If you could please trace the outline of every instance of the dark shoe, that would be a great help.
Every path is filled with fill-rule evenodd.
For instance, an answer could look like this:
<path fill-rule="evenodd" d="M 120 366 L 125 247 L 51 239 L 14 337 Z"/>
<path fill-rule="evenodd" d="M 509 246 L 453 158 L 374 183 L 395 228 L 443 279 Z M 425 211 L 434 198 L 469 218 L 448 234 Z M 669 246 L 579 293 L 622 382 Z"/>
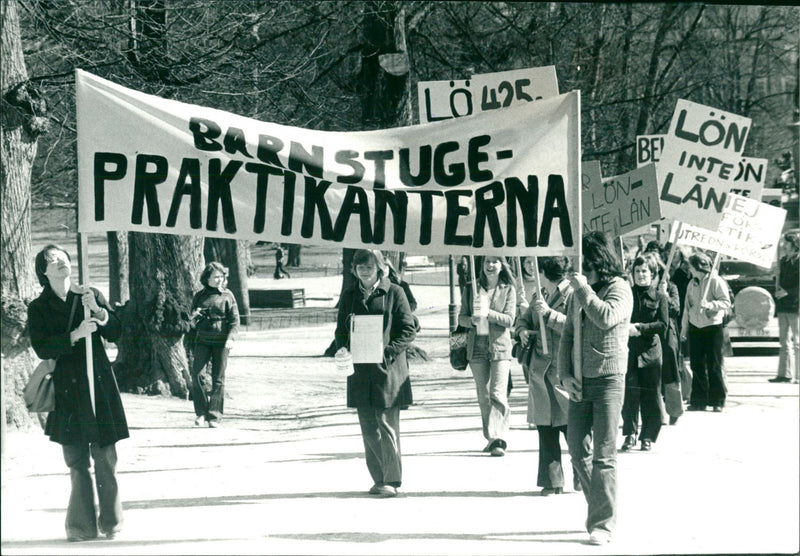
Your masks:
<path fill-rule="evenodd" d="M 669 418 L 669 425 L 675 425 L 678 421 L 679 417 L 675 416 Z"/>
<path fill-rule="evenodd" d="M 93 540 L 97 538 L 97 535 L 88 535 L 80 533 L 74 532 L 67 532 L 67 542 L 83 542 Z"/>
<path fill-rule="evenodd" d="M 713 412 L 721 412 L 723 411 L 723 407 L 721 406 L 714 406 L 713 408 Z"/>
<path fill-rule="evenodd" d="M 626 452 L 632 449 L 636 444 L 637 440 L 637 436 L 634 434 L 630 435 L 627 435 L 623 444 L 620 449 L 620 451 Z"/>
<path fill-rule="evenodd" d="M 778 376 L 767 380 L 769 381 L 767 382 L 776 383 L 787 383 L 792 381 L 792 379 L 788 377 Z"/>
<path fill-rule="evenodd" d="M 501 457 L 505 455 L 505 450 L 501 446 L 497 445 L 496 446 L 492 448 L 490 452 L 491 456 L 497 457 Z"/>
<path fill-rule="evenodd" d="M 583 490 L 582 484 L 577 476 L 573 476 L 573 488 L 575 492 L 582 492 Z"/>
<path fill-rule="evenodd" d="M 643 439 L 641 442 L 641 451 L 650 451 L 651 449 L 651 441 L 647 439 Z"/>
<path fill-rule="evenodd" d="M 540 496 L 546 496 L 562 494 L 563 492 L 563 488 L 561 487 L 555 487 L 553 488 L 543 488 L 540 492 Z"/>
<path fill-rule="evenodd" d="M 694 405 L 689 405 L 687 409 L 687 411 L 705 411 L 705 407 L 704 406 Z"/>

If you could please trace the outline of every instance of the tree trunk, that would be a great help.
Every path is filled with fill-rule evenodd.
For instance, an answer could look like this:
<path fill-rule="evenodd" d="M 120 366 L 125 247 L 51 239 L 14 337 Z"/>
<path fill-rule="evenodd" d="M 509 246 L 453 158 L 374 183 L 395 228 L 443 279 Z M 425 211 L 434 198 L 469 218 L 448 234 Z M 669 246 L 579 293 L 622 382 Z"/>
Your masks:
<path fill-rule="evenodd" d="M 231 290 L 236 300 L 239 311 L 241 324 L 245 325 L 249 323 L 250 310 L 248 288 L 248 262 L 249 242 L 245 240 L 238 241 L 233 239 L 215 238 L 205 238 L 204 247 L 204 257 L 207 264 L 214 261 L 219 262 L 228 268 L 229 272 L 227 288 Z"/>
<path fill-rule="evenodd" d="M 109 301 L 112 305 L 116 304 L 120 304 L 124 305 L 129 299 L 128 260 L 128 236 L 127 232 L 107 232 L 109 277 Z"/>
<path fill-rule="evenodd" d="M 28 302 L 34 295 L 34 276 L 31 252 L 31 171 L 37 148 L 37 138 L 46 129 L 45 104 L 29 82 L 22 49 L 17 0 L 3 0 L 1 5 L 0 28 L 2 43 L 0 50 L 0 79 L 2 96 L 0 114 L 0 245 L 0 283 L 2 302 L 0 313 L 2 324 L 0 351 L 2 358 L 3 446 L 6 423 L 18 428 L 30 425 L 34 420 L 27 411 L 21 398 L 22 389 L 32 371 L 34 358 L 25 329 Z"/>
<path fill-rule="evenodd" d="M 121 313 L 123 332 L 118 345 L 119 350 L 115 368 L 120 387 L 124 391 L 149 394 L 173 395 L 188 398 L 190 379 L 187 357 L 182 338 L 189 329 L 189 315 L 193 292 L 199 289 L 198 280 L 202 265 L 202 238 L 195 237 L 131 232 L 129 236 L 130 300 Z"/>

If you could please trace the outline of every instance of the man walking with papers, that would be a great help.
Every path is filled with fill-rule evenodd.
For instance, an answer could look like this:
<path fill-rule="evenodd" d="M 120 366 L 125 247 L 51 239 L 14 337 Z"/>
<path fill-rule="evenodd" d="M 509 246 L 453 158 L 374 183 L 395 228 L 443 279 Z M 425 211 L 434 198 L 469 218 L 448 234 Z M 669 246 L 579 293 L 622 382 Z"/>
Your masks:
<path fill-rule="evenodd" d="M 399 418 L 400 409 L 408 407 L 412 402 L 411 386 L 405 351 L 415 337 L 415 322 L 403 289 L 388 280 L 388 270 L 381 252 L 377 250 L 358 250 L 354 255 L 351 270 L 358 279 L 354 286 L 344 292 L 340 298 L 335 337 L 339 351 L 349 350 L 352 355 L 354 371 L 347 379 L 347 406 L 357 408 L 364 446 L 367 466 L 374 483 L 368 493 L 381 497 L 395 497 L 402 481 Z"/>

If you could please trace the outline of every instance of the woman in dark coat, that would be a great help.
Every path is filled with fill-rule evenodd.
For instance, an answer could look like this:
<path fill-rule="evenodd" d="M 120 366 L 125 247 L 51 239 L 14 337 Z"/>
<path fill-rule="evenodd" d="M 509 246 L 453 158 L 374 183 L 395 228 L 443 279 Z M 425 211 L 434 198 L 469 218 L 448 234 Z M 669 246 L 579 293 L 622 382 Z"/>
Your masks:
<path fill-rule="evenodd" d="M 191 306 L 194 331 L 192 371 L 192 397 L 196 417 L 194 422 L 197 427 L 206 424 L 212 428 L 218 427 L 222 421 L 224 408 L 225 388 L 225 375 L 229 353 L 233 345 L 238 332 L 240 320 L 237 303 L 232 292 L 226 288 L 229 269 L 216 261 L 207 264 L 200 276 L 200 282 L 205 287 L 194 295 Z M 207 394 L 200 379 L 201 372 L 211 360 L 211 393 Z"/>
<path fill-rule="evenodd" d="M 117 458 L 115 443 L 130 436 L 115 376 L 101 340 L 116 341 L 121 332 L 121 323 L 99 290 L 71 284 L 71 259 L 63 248 L 51 244 L 42 249 L 35 258 L 36 275 L 44 289 L 28 307 L 28 324 L 33 348 L 39 358 L 56 360 L 53 376 L 56 409 L 48 414 L 45 431 L 52 441 L 61 444 L 65 461 L 70 470 L 72 486 L 66 518 L 67 539 L 71 541 L 81 541 L 96 538 L 99 532 L 112 539 L 121 528 L 123 521 L 115 471 Z M 92 339 L 94 407 L 92 402 L 86 364 L 86 336 Z M 90 456 L 94 460 L 95 474 L 99 503 L 99 520 L 95 513 L 94 493 L 90 471 Z M 84 320 L 84 306 L 90 311 L 90 318 Z"/>
<path fill-rule="evenodd" d="M 357 409 L 365 450 L 366 463 L 374 483 L 368 493 L 383 497 L 394 497 L 402 482 L 399 418 L 400 409 L 408 407 L 412 402 L 411 386 L 405 350 L 415 338 L 416 325 L 405 294 L 400 286 L 390 282 L 382 254 L 376 250 L 358 250 L 353 257 L 352 271 L 358 279 L 352 287 L 344 292 L 340 300 L 335 337 L 338 350 L 350 349 L 350 324 L 355 315 L 383 315 L 382 337 L 383 359 L 380 363 L 354 363 L 354 373 L 347 378 L 347 406 Z"/>
<path fill-rule="evenodd" d="M 651 444 L 656 441 L 662 424 L 658 398 L 661 394 L 661 369 L 663 361 L 662 339 L 668 328 L 669 313 L 667 296 L 658 291 L 656 281 L 658 274 L 658 265 L 652 257 L 640 256 L 635 259 L 632 267 L 633 279 L 633 308 L 630 324 L 628 349 L 628 363 L 625 384 L 625 392 L 622 410 L 624 442 L 620 451 L 627 451 L 636 446 L 640 411 L 642 416 L 641 439 L 641 450 L 646 451 L 651 450 Z"/>

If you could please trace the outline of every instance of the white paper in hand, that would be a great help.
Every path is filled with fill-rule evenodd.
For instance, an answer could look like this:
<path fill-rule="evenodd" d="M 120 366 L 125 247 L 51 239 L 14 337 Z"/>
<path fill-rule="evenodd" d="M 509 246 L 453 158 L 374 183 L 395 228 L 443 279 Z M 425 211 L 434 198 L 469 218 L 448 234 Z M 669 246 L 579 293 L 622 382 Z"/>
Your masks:
<path fill-rule="evenodd" d="M 383 315 L 352 315 L 351 323 L 350 350 L 352 354 L 354 364 L 363 363 L 381 363 L 383 360 Z"/>

